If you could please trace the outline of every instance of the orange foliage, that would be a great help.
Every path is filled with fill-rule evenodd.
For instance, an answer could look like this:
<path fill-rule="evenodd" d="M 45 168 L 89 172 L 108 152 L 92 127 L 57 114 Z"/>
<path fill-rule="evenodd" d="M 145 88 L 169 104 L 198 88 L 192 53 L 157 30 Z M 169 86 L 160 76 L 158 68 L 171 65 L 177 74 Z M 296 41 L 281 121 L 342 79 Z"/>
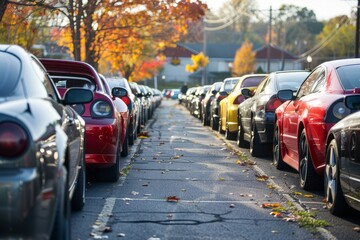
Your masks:
<path fill-rule="evenodd" d="M 233 64 L 233 75 L 237 76 L 241 76 L 245 74 L 253 73 L 254 72 L 255 62 L 255 57 L 256 53 L 252 51 L 253 44 L 246 40 L 242 45 L 240 49 L 238 49 L 235 55 L 235 56 Z"/>

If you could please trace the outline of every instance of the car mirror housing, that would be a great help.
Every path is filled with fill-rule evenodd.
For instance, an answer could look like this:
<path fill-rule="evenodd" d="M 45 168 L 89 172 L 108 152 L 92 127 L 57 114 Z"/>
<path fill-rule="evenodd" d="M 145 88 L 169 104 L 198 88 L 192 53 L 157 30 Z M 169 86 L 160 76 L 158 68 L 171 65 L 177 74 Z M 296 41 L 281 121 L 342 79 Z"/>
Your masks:
<path fill-rule="evenodd" d="M 344 98 L 345 106 L 350 109 L 353 110 L 360 110 L 360 95 L 356 94 L 355 95 L 351 95 L 347 96 Z"/>
<path fill-rule="evenodd" d="M 228 93 L 226 91 L 222 91 L 218 93 L 222 96 L 228 96 Z"/>
<path fill-rule="evenodd" d="M 279 90 L 277 94 L 277 98 L 278 98 L 283 101 L 291 100 L 294 99 L 293 91 L 291 90 Z"/>
<path fill-rule="evenodd" d="M 78 104 L 82 104 L 90 102 L 93 100 L 93 93 L 91 90 L 82 88 L 69 88 L 65 93 L 63 99 L 64 104 L 67 105 Z"/>
<path fill-rule="evenodd" d="M 212 92 L 211 93 L 215 95 L 217 92 L 216 90 L 212 90 Z"/>
<path fill-rule="evenodd" d="M 253 96 L 253 95 L 250 89 L 246 88 L 242 88 L 241 91 L 242 95 L 246 98 L 249 98 Z"/>
<path fill-rule="evenodd" d="M 126 89 L 121 87 L 114 87 L 111 92 L 112 92 L 113 97 L 117 97 L 120 98 L 128 95 L 128 93 Z"/>

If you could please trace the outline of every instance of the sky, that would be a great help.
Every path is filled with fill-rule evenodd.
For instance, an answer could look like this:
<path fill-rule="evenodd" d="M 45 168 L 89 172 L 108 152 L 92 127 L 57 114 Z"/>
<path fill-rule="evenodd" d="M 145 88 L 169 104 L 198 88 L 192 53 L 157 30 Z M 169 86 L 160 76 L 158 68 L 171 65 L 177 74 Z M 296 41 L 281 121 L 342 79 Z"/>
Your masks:
<path fill-rule="evenodd" d="M 283 4 L 291 5 L 295 5 L 301 7 L 305 7 L 311 10 L 313 10 L 316 15 L 318 21 L 327 20 L 333 17 L 340 15 L 346 15 L 350 16 L 351 10 L 355 9 L 358 1 L 354 0 L 254 0 L 257 4 L 257 8 L 260 10 L 269 10 L 271 5 L 273 11 L 277 9 Z M 204 2 L 208 4 L 209 8 L 215 12 L 220 7 L 229 0 L 204 0 Z"/>

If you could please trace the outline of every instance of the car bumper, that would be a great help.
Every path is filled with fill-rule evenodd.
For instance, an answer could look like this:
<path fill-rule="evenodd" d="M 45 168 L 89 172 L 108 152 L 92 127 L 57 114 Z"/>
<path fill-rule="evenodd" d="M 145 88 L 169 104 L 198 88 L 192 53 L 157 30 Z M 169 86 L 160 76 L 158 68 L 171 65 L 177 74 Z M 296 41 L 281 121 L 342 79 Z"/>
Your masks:
<path fill-rule="evenodd" d="M 275 115 L 273 112 L 269 112 L 264 115 L 265 116 L 260 118 L 258 117 L 255 119 L 256 127 L 257 130 L 259 135 L 260 141 L 260 142 L 265 144 L 274 142 L 273 141 L 274 127 L 274 123 Z"/>
<path fill-rule="evenodd" d="M 85 156 L 87 167 L 110 167 L 116 163 L 116 158 L 117 148 L 121 146 L 119 146 L 119 139 L 120 133 L 119 127 L 117 124 L 116 119 L 99 119 L 87 118 L 85 117 L 84 119 L 86 123 L 86 152 Z"/>
<path fill-rule="evenodd" d="M 37 239 L 44 238 L 48 233 L 49 229 L 49 225 L 55 213 L 55 209 L 56 189 L 49 186 L 45 189 L 41 189 L 41 182 L 40 175 L 34 167 L 30 169 L 19 169 L 8 171 L 0 171 L 0 227 L 1 237 L 9 236 L 10 238 Z"/>
<path fill-rule="evenodd" d="M 238 130 L 238 106 L 237 104 L 233 104 L 229 106 L 228 113 L 227 123 L 228 131 L 230 132 L 237 132 Z"/>

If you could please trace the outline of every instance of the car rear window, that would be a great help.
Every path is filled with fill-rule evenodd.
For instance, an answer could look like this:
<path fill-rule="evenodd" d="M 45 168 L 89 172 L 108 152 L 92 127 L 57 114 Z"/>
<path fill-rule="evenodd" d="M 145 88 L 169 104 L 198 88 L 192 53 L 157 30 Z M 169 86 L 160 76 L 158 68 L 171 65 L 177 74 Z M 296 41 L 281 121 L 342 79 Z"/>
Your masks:
<path fill-rule="evenodd" d="M 265 76 L 252 76 L 254 77 L 249 77 L 244 79 L 241 85 L 241 88 L 248 87 L 253 87 L 258 86 L 261 81 L 264 77 Z"/>
<path fill-rule="evenodd" d="M 3 97 L 11 95 L 15 89 L 17 85 L 20 78 L 21 63 L 19 59 L 12 55 L 8 53 L 2 52 L 0 52 L 0 96 Z"/>
<path fill-rule="evenodd" d="M 337 71 L 340 81 L 344 89 L 349 89 L 360 88 L 360 65 L 346 65 L 348 66 L 343 66 L 338 68 Z"/>
<path fill-rule="evenodd" d="M 233 79 L 231 80 L 225 81 L 224 84 L 224 91 L 231 91 L 235 85 L 236 85 L 239 80 L 240 79 Z"/>
<path fill-rule="evenodd" d="M 288 73 L 283 73 L 277 74 L 277 79 L 276 77 L 277 82 L 277 86 L 279 90 L 292 89 L 290 90 L 297 91 L 300 86 L 304 81 L 309 74 L 309 72 L 290 72 Z"/>

